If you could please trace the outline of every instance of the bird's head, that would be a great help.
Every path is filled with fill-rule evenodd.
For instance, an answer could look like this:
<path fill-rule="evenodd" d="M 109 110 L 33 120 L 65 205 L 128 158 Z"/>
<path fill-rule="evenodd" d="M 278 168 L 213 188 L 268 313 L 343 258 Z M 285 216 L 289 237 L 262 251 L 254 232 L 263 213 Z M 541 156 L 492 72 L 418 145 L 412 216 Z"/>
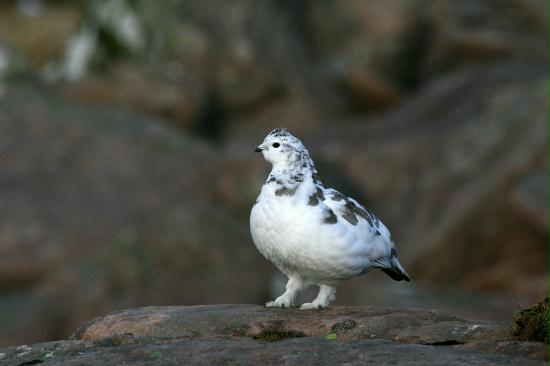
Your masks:
<path fill-rule="evenodd" d="M 299 139 L 290 134 L 287 129 L 281 128 L 276 128 L 267 135 L 264 140 L 255 150 L 255 152 L 261 152 L 266 160 L 275 166 L 294 165 L 305 157 L 309 158 L 308 154 L 306 149 Z"/>

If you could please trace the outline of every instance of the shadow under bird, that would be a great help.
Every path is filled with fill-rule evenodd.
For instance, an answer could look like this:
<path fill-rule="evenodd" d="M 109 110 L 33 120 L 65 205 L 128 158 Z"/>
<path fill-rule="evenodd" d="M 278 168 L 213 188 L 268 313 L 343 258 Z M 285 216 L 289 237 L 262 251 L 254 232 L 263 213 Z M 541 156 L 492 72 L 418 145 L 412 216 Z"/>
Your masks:
<path fill-rule="evenodd" d="M 397 281 L 409 281 L 409 277 L 397 258 L 396 250 L 388 229 L 379 219 L 356 201 L 331 188 L 325 187 L 321 181 L 307 150 L 299 139 L 290 134 L 286 129 L 278 128 L 268 134 L 264 140 L 256 149 L 272 165 L 272 169 L 251 212 L 250 227 L 253 241 L 260 252 L 288 277 L 285 292 L 275 300 L 267 303 L 267 307 L 293 307 L 297 293 L 310 285 L 319 285 L 319 294 L 312 302 L 302 304 L 299 309 L 315 309 L 327 307 L 329 302 L 335 299 L 336 287 L 340 282 L 366 273 L 374 269 L 380 269 Z"/>

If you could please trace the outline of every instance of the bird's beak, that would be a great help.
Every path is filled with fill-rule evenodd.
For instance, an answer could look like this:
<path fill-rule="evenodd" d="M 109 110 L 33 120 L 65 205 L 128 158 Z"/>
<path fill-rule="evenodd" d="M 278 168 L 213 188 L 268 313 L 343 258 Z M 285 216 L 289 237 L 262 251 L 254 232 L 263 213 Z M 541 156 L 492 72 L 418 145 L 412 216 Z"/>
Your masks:
<path fill-rule="evenodd" d="M 253 151 L 257 153 L 259 152 L 262 152 L 263 149 L 259 146 Z"/>

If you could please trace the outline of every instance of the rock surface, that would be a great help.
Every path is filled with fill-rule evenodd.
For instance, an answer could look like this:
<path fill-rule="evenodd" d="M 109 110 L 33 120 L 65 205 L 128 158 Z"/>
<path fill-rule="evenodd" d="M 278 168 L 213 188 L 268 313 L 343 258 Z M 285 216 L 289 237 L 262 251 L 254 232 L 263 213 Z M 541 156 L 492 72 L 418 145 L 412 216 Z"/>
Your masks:
<path fill-rule="evenodd" d="M 533 171 L 546 170 L 548 150 L 548 86 L 546 64 L 535 62 L 504 62 L 490 67 L 482 66 L 456 71 L 429 83 L 404 105 L 383 116 L 373 119 L 371 124 L 356 123 L 346 129 L 332 128 L 314 136 L 322 148 L 318 154 L 326 164 L 335 166 L 329 173 L 339 172 L 370 202 L 368 206 L 385 218 L 400 251 L 417 278 L 475 289 L 499 288 L 503 290 L 510 289 L 517 293 L 527 293 L 534 288 L 524 283 L 540 284 L 548 267 L 548 261 L 541 261 L 538 267 L 534 266 L 536 259 L 546 257 L 547 249 L 541 241 L 538 227 L 524 225 L 526 220 L 535 223 L 547 217 L 548 207 L 540 208 L 533 202 L 545 199 L 544 189 L 531 187 L 546 187 L 543 173 L 534 176 Z M 530 198 L 521 200 L 540 220 L 526 219 L 525 210 L 518 210 L 513 191 L 530 175 Z"/>
<path fill-rule="evenodd" d="M 0 200 L 2 204 L 0 216 L 0 345 L 64 338 L 83 321 L 117 308 L 150 304 L 162 305 L 175 302 L 183 304 L 211 303 L 223 298 L 233 301 L 259 302 L 262 291 L 269 285 L 268 278 L 255 275 L 262 266 L 245 225 L 233 218 L 230 212 L 216 205 L 213 193 L 216 174 L 220 161 L 207 145 L 173 133 L 157 123 L 122 111 L 90 109 L 80 105 L 69 105 L 59 98 L 48 98 L 43 87 L 27 84 L 12 87 L 0 102 Z"/>
<path fill-rule="evenodd" d="M 166 365 L 224 364 L 309 365 L 362 364 L 393 365 L 397 364 L 420 365 L 542 365 L 549 355 L 543 343 L 510 341 L 506 330 L 501 324 L 468 320 L 438 310 L 388 309 L 365 307 L 331 307 L 325 310 L 305 312 L 295 309 L 269 309 L 255 305 L 182 306 L 138 308 L 118 311 L 91 321 L 80 327 L 69 340 L 0 349 L 0 364 L 5 365 L 26 365 L 42 363 L 46 365 L 119 364 L 145 365 L 159 363 Z"/>
<path fill-rule="evenodd" d="M 0 328 L 0 346 L 65 338 L 83 321 L 118 308 L 165 304 L 260 303 L 279 295 L 285 279 L 254 249 L 248 231 L 248 213 L 267 174 L 268 165 L 251 151 L 271 128 L 284 124 L 305 141 L 325 182 L 367 204 L 390 227 L 401 258 L 414 281 L 404 287 L 378 272 L 342 283 L 335 304 L 443 308 L 471 318 L 511 320 L 516 304 L 528 305 L 548 291 L 548 0 L 451 1 L 390 0 L 306 1 L 243 0 L 181 1 L 114 0 L 0 1 Z M 86 72 L 61 82 L 58 65 L 70 65 Z M 46 81 L 47 85 L 29 85 L 29 79 Z"/>

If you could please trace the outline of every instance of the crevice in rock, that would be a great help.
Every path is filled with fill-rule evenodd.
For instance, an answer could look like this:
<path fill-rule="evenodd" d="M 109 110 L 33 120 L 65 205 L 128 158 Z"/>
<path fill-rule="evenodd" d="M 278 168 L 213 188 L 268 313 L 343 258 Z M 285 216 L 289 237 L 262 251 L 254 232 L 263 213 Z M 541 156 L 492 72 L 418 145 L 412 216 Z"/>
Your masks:
<path fill-rule="evenodd" d="M 426 343 L 422 343 L 423 345 L 440 346 L 448 346 L 461 345 L 465 343 L 466 342 L 463 342 L 455 340 L 446 340 L 442 341 L 439 341 Z"/>
<path fill-rule="evenodd" d="M 201 113 L 199 118 L 192 129 L 193 132 L 200 137 L 213 142 L 217 142 L 221 141 L 223 133 L 223 127 L 226 123 L 226 113 L 219 96 L 215 91 L 210 91 L 206 96 L 203 104 L 201 108 Z"/>
<path fill-rule="evenodd" d="M 19 364 L 16 366 L 21 366 L 34 365 L 43 363 L 44 361 L 40 359 L 35 359 L 33 360 L 27 361 Z"/>
<path fill-rule="evenodd" d="M 306 337 L 306 334 L 302 332 L 294 330 L 263 330 L 258 334 L 253 336 L 254 339 L 257 340 L 269 342 L 273 342 L 280 341 L 285 339 Z"/>

